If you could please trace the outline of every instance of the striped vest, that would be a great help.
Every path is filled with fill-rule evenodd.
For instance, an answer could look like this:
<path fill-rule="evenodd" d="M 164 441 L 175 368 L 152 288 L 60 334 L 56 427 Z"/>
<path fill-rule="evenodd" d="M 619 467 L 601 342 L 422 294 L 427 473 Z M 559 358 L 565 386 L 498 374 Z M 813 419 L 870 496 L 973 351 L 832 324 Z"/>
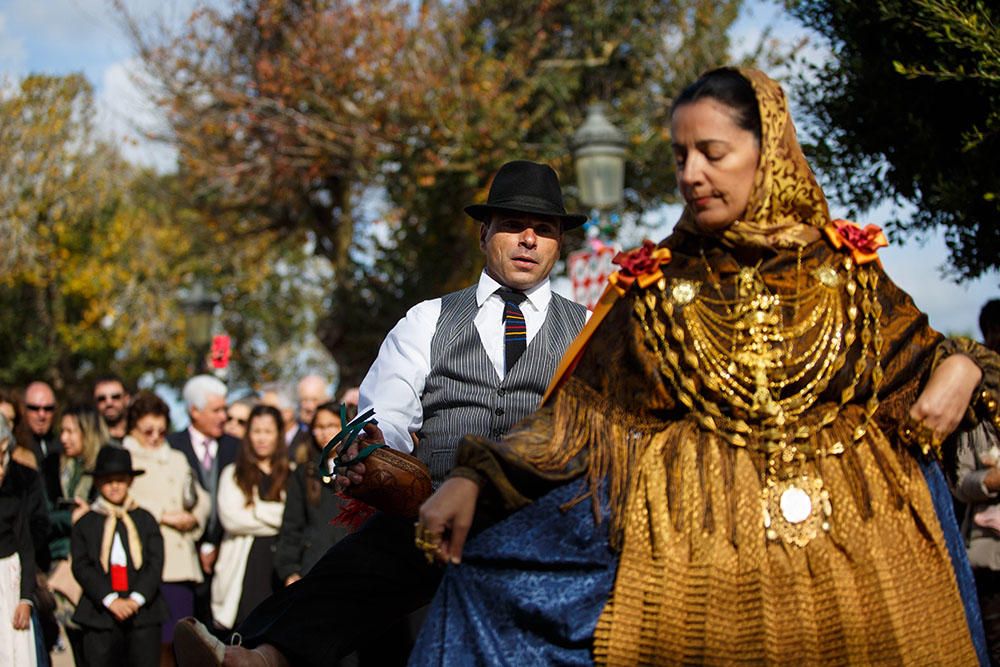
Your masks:
<path fill-rule="evenodd" d="M 514 367 L 501 380 L 483 347 L 474 319 L 477 313 L 476 285 L 442 297 L 441 311 L 431 343 L 430 367 L 422 397 L 423 425 L 418 434 L 420 441 L 414 453 L 429 466 L 435 486 L 441 483 L 453 466 L 458 443 L 466 433 L 498 440 L 516 423 L 535 410 L 565 350 L 585 324 L 586 309 L 553 293 L 544 323 Z"/>

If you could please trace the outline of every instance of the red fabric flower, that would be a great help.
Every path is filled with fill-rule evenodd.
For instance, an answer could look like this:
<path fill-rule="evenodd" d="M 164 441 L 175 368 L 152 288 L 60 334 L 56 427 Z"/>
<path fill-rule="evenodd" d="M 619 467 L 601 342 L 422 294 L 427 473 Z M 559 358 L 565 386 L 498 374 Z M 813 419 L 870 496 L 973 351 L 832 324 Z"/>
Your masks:
<path fill-rule="evenodd" d="M 657 246 L 653 241 L 646 239 L 641 246 L 632 250 L 617 253 L 611 262 L 622 267 L 621 272 L 625 275 L 635 277 L 652 271 L 658 268 L 660 262 L 653 258 L 653 254 Z"/>
<path fill-rule="evenodd" d="M 626 252 L 619 252 L 611 261 L 623 268 L 609 276 L 609 281 L 622 295 L 636 280 L 643 289 L 663 276 L 660 266 L 670 262 L 671 254 L 668 248 L 657 248 L 655 243 L 647 239 L 643 241 L 642 246 Z"/>
<path fill-rule="evenodd" d="M 824 230 L 834 247 L 838 248 L 847 247 L 858 264 L 863 264 L 874 261 L 878 261 L 877 250 L 889 244 L 881 228 L 877 225 L 869 224 L 863 228 L 858 224 L 845 220 L 838 219 L 831 222 Z"/>

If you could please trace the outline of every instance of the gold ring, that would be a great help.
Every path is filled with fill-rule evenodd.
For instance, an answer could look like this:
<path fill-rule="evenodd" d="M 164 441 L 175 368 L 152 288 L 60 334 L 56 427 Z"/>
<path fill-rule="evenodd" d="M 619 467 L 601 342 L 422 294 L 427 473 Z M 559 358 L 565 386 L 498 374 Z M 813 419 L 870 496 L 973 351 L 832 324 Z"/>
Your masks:
<path fill-rule="evenodd" d="M 433 563 L 438 550 L 441 544 L 442 535 L 433 533 L 425 528 L 420 522 L 414 523 L 415 533 L 414 541 L 416 548 L 424 552 L 426 559 L 429 564 Z"/>
<path fill-rule="evenodd" d="M 434 541 L 425 540 L 419 537 L 415 538 L 415 544 L 417 548 L 424 552 L 425 558 L 430 565 L 434 562 L 440 544 L 440 540 Z"/>
<path fill-rule="evenodd" d="M 923 421 L 919 421 L 912 417 L 908 417 L 898 428 L 899 436 L 904 443 L 915 446 L 926 456 L 931 455 L 940 459 L 943 438 L 938 432 Z"/>

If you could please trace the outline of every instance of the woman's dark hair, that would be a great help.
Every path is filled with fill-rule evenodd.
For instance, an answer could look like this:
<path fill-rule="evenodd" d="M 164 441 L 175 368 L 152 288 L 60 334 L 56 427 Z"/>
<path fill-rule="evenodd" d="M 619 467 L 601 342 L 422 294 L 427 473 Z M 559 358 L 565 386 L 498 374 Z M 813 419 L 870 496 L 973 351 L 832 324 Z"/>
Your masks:
<path fill-rule="evenodd" d="M 284 490 L 289 473 L 289 463 L 284 438 L 284 424 L 279 410 L 269 405 L 257 405 L 252 409 L 248 418 L 247 429 L 235 463 L 235 479 L 238 486 L 243 492 L 248 506 L 252 503 L 254 487 L 260 488 L 263 474 L 256 464 L 258 460 L 251 443 L 251 431 L 254 420 L 266 416 L 273 419 L 277 429 L 275 447 L 270 457 L 270 470 L 271 483 L 267 493 L 261 495 L 261 500 L 274 501 L 280 500 L 281 494 Z"/>
<path fill-rule="evenodd" d="M 142 390 L 133 396 L 129 404 L 127 415 L 127 430 L 132 431 L 140 419 L 150 414 L 165 417 L 168 427 L 170 422 L 170 412 L 169 408 L 165 402 L 153 392 L 146 390 Z"/>
<path fill-rule="evenodd" d="M 14 440 L 14 444 L 27 449 L 32 450 L 33 436 L 25 418 L 25 408 L 19 392 L 9 388 L 0 388 L 0 403 L 7 403 L 13 406 L 15 414 L 13 422 L 10 426 L 13 432 Z"/>
<path fill-rule="evenodd" d="M 994 351 L 1000 353 L 1000 299 L 994 299 L 987 302 L 983 307 L 980 313 L 979 320 L 980 327 L 983 337 L 985 346 Z"/>
<path fill-rule="evenodd" d="M 301 446 L 296 453 L 296 465 L 305 466 L 306 494 L 307 502 L 314 507 L 319 505 L 322 494 L 322 485 L 318 477 L 317 462 L 323 448 L 327 443 L 317 441 L 315 437 L 315 425 L 320 412 L 328 412 L 340 418 L 340 404 L 334 401 L 327 401 L 316 408 L 312 421 L 309 425 L 312 447 Z"/>
<path fill-rule="evenodd" d="M 719 68 L 706 73 L 683 90 L 673 103 L 671 110 L 671 116 L 681 106 L 707 98 L 716 100 L 732 109 L 737 126 L 752 133 L 759 143 L 762 135 L 761 121 L 757 97 L 750 82 L 736 70 L 731 68 Z"/>

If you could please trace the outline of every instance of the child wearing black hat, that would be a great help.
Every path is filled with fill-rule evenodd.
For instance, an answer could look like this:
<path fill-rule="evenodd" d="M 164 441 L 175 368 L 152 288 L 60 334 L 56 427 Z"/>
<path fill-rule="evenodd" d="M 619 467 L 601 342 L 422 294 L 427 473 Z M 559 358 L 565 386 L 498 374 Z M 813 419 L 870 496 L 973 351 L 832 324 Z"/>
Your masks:
<path fill-rule="evenodd" d="M 71 537 L 72 571 L 84 591 L 73 619 L 84 630 L 83 647 L 84 658 L 89 665 L 156 666 L 159 662 L 161 624 L 167 616 L 166 606 L 159 594 L 164 556 L 162 538 L 156 521 L 150 513 L 138 507 L 128 491 L 133 479 L 145 471 L 132 469 L 131 454 L 126 449 L 107 447 L 100 450 L 92 475 L 99 497 L 73 527 Z"/>

